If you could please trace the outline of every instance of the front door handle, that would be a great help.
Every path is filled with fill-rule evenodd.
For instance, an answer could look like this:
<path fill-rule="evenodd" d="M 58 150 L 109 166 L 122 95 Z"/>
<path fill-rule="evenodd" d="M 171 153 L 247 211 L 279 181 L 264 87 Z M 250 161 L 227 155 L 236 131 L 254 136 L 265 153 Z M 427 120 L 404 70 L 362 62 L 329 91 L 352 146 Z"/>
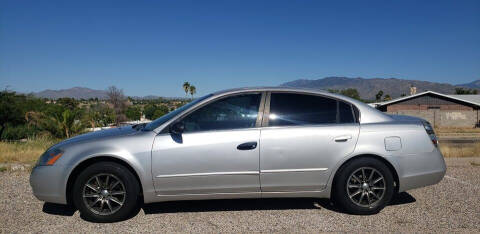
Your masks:
<path fill-rule="evenodd" d="M 245 142 L 247 143 L 243 143 L 237 146 L 237 149 L 240 150 L 252 150 L 256 148 L 257 146 L 257 142 Z"/>
<path fill-rule="evenodd" d="M 339 136 L 334 138 L 335 142 L 345 142 L 349 140 L 350 139 L 352 139 L 352 136 L 350 135 L 346 135 L 342 136 Z"/>

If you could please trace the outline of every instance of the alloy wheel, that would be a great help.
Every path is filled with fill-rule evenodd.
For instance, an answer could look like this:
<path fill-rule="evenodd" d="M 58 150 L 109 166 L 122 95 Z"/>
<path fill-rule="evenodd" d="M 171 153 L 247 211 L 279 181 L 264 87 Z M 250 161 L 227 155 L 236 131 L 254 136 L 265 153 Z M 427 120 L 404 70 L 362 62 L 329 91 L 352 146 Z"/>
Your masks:
<path fill-rule="evenodd" d="M 346 187 L 348 196 L 353 203 L 359 206 L 368 208 L 373 207 L 384 197 L 386 189 L 386 184 L 384 176 L 377 170 L 371 167 L 361 167 L 353 172 L 348 178 L 347 187 Z"/>
<path fill-rule="evenodd" d="M 110 215 L 116 212 L 124 205 L 126 198 L 126 190 L 123 182 L 119 178 L 112 174 L 101 173 L 93 176 L 88 179 L 83 188 L 83 201 L 89 210 L 94 213 L 100 215 Z"/>

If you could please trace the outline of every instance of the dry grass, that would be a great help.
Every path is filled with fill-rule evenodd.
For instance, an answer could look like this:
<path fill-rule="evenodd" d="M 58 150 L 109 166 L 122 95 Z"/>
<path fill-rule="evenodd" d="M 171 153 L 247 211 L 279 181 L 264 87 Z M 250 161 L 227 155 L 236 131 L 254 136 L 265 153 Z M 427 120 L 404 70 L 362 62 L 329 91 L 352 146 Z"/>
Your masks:
<path fill-rule="evenodd" d="M 43 137 L 41 138 L 37 138 L 29 139 L 24 142 L 0 142 L 0 163 L 26 163 L 30 164 L 35 163 L 41 154 L 48 148 L 52 145 L 58 142 L 59 140 Z"/>
<path fill-rule="evenodd" d="M 440 150 L 444 156 L 445 157 L 476 157 L 480 156 L 480 142 L 475 143 L 455 144 L 450 144 L 448 143 L 444 144 L 440 144 Z"/>

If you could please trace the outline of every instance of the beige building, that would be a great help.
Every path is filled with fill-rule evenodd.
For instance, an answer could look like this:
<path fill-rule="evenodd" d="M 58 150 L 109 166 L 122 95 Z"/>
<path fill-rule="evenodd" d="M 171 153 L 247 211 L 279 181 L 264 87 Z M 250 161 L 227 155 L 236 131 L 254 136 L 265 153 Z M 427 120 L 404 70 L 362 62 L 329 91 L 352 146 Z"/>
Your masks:
<path fill-rule="evenodd" d="M 480 95 L 448 95 L 430 91 L 424 92 L 392 100 L 380 103 L 373 104 L 377 109 L 390 114 L 407 115 L 420 117 L 425 119 L 431 123 L 435 127 L 480 127 L 479 117 L 480 103 Z"/>

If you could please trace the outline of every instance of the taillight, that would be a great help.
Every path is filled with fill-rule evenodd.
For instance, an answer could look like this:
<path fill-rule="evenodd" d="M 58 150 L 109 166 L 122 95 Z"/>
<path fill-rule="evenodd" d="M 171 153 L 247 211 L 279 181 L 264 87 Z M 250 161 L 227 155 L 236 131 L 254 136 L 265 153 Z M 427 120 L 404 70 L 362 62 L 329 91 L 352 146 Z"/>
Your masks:
<path fill-rule="evenodd" d="M 432 127 L 429 122 L 425 121 L 423 121 L 423 123 L 424 127 L 432 142 L 435 146 L 438 146 L 438 140 L 436 136 Z"/>

